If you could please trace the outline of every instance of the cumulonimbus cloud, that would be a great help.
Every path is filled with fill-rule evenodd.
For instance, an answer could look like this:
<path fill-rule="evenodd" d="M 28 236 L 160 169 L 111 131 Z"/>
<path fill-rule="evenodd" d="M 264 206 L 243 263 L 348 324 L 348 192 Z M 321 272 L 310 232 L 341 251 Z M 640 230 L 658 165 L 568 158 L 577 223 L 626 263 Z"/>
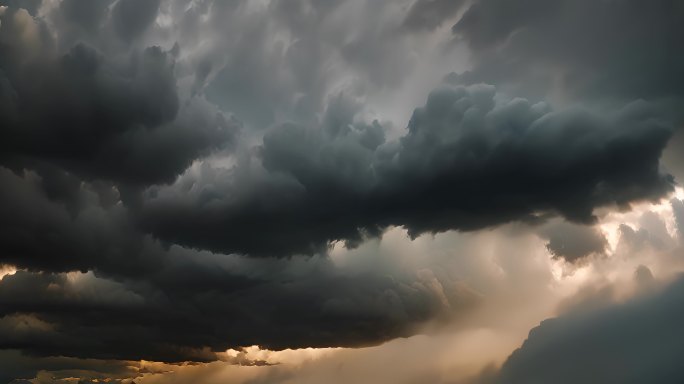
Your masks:
<path fill-rule="evenodd" d="M 413 235 L 450 230 L 476 230 L 512 221 L 534 221 L 547 214 L 556 214 L 574 222 L 591 223 L 593 209 L 608 205 L 627 206 L 634 201 L 659 199 L 672 190 L 673 179 L 662 171 L 658 161 L 674 127 L 659 117 L 654 107 L 645 102 L 635 102 L 615 111 L 592 112 L 578 108 L 554 112 L 546 104 L 533 104 L 522 98 L 496 103 L 494 87 L 481 85 L 468 87 L 445 87 L 431 93 L 425 106 L 415 110 L 405 135 L 397 141 L 385 141 L 381 124 L 354 121 L 354 115 L 322 119 L 321 126 L 282 124 L 266 134 L 258 154 L 264 169 L 256 170 L 249 164 L 187 184 L 182 182 L 175 186 L 151 188 L 141 210 L 143 227 L 162 239 L 198 248 L 258 255 L 281 255 L 322 251 L 330 241 L 344 240 L 352 244 L 382 232 L 387 226 L 404 226 Z M 328 114 L 335 113 L 335 98 L 328 108 Z"/>

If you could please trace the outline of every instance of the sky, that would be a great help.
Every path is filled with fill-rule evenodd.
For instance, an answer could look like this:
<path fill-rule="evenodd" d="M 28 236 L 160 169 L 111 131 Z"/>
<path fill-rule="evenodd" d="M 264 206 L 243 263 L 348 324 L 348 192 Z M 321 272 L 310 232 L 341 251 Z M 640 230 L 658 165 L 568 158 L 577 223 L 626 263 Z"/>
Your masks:
<path fill-rule="evenodd" d="M 0 384 L 174 383 L 223 384 L 411 384 L 684 383 L 684 187 L 684 1 L 667 0 L 0 0 Z"/>

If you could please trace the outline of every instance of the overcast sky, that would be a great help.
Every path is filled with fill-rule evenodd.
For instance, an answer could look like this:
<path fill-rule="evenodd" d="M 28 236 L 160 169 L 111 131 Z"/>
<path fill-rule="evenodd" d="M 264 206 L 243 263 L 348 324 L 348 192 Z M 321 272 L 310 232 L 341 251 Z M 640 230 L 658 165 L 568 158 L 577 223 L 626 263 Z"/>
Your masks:
<path fill-rule="evenodd" d="M 684 1 L 671 0 L 0 0 L 0 383 L 167 383 L 232 384 L 341 383 L 407 384 L 684 383 L 684 188 Z"/>

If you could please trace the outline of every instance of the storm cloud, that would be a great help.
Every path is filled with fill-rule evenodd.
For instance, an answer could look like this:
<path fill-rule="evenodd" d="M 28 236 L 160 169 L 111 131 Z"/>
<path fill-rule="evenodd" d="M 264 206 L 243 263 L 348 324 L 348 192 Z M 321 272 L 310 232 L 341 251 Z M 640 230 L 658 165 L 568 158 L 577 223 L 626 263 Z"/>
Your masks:
<path fill-rule="evenodd" d="M 0 95 L 3 107 L 0 111 L 2 161 L 7 166 L 17 169 L 37 167 L 44 163 L 59 166 L 89 180 L 98 179 L 136 185 L 146 185 L 171 181 L 194 160 L 231 143 L 239 125 L 197 96 L 182 101 L 177 90 L 173 56 L 156 45 L 137 50 L 118 52 L 116 58 L 110 57 L 85 43 L 79 42 L 63 52 L 57 49 L 56 44 L 45 24 L 32 18 L 25 10 L 9 7 L 2 10 L 2 28 L 0 32 Z"/>
<path fill-rule="evenodd" d="M 547 214 L 558 215 L 577 223 L 592 223 L 594 208 L 611 205 L 626 208 L 632 201 L 657 200 L 673 189 L 673 178 L 660 170 L 659 159 L 674 127 L 646 102 L 636 102 L 617 110 L 600 114 L 581 108 L 554 112 L 545 104 L 533 104 L 523 98 L 497 102 L 494 87 L 481 85 L 466 87 L 443 87 L 431 93 L 425 106 L 415 110 L 406 134 L 397 141 L 385 141 L 381 123 L 356 121 L 351 113 L 339 115 L 340 98 L 333 98 L 319 127 L 285 123 L 266 133 L 259 151 L 262 169 L 253 158 L 229 171 L 208 171 L 197 178 L 190 176 L 173 186 L 150 189 L 141 210 L 143 226 L 164 240 L 219 252 L 273 255 L 322 251 L 330 241 L 343 240 L 352 245 L 382 232 L 387 226 L 404 226 L 412 236 L 449 230 L 476 230 L 512 221 L 539 221 Z"/>
<path fill-rule="evenodd" d="M 2 348 L 19 349 L 31 355 L 44 356 L 60 355 L 85 358 L 169 361 L 212 361 L 218 359 L 217 352 L 242 346 L 259 345 L 274 349 L 333 346 L 358 346 L 375 344 L 392 338 L 411 335 L 421 323 L 437 317 L 448 318 L 474 302 L 475 297 L 466 290 L 455 290 L 449 285 L 443 288 L 441 283 L 430 271 L 398 280 L 387 277 L 344 273 L 321 261 L 302 261 L 288 265 L 289 271 L 279 273 L 250 270 L 248 265 L 240 272 L 218 262 L 182 261 L 191 257 L 177 250 L 168 256 L 176 259 L 145 281 L 113 282 L 88 274 L 36 274 L 21 272 L 2 278 L 0 306 L 5 325 L 0 340 Z M 285 262 L 270 262 L 253 268 L 273 269 L 284 268 Z"/>
<path fill-rule="evenodd" d="M 502 87 L 542 97 L 560 93 L 571 99 L 602 101 L 617 100 L 681 98 L 684 87 L 684 76 L 680 69 L 684 64 L 684 43 L 680 37 L 684 34 L 684 6 L 677 0 L 642 1 L 638 0 L 612 1 L 534 0 L 510 2 L 503 0 L 478 0 L 473 3 L 453 28 L 456 36 L 465 40 L 474 53 L 474 67 L 453 77 L 458 83 L 483 82 L 494 82 Z"/>
<path fill-rule="evenodd" d="M 201 252 L 162 244 L 137 230 L 126 207 L 118 200 L 116 188 L 88 184 L 72 186 L 71 193 L 58 193 L 70 188 L 46 187 L 47 183 L 37 173 L 27 172 L 20 176 L 2 168 L 1 240 L 5 248 L 0 261 L 21 270 L 0 279 L 0 313 L 7 327 L 0 338 L 0 346 L 24 351 L 32 355 L 134 360 L 185 361 L 211 361 L 217 358 L 216 352 L 238 346 L 261 345 L 274 349 L 319 346 L 362 346 L 412 334 L 417 327 L 430 320 L 452 318 L 476 303 L 478 296 L 446 275 L 437 275 L 431 270 L 407 271 L 391 276 L 379 269 L 363 273 L 337 268 L 327 257 L 253 260 L 248 257 Z M 27 332 L 16 331 L 28 320 Z"/>
<path fill-rule="evenodd" d="M 88 370 L 91 379 L 124 380 L 144 371 L 139 360 L 264 365 L 265 359 L 248 360 L 242 347 L 254 345 L 267 349 L 370 346 L 433 330 L 487 327 L 516 306 L 547 299 L 548 287 L 576 281 L 563 267 L 597 278 L 586 283 L 592 287 L 619 262 L 664 268 L 676 266 L 684 214 L 678 182 L 684 98 L 684 6 L 675 0 L 638 1 L 366 0 L 221 1 L 207 0 L 0 0 L 0 381 L 40 379 L 40 370 L 61 371 L 55 383 Z M 630 377 L 646 379 L 652 370 L 674 375 L 669 355 L 682 354 L 678 338 L 663 349 L 663 360 L 632 365 L 637 344 L 652 352 L 682 313 L 665 305 L 680 298 L 680 281 L 665 291 L 599 312 L 568 313 L 541 325 L 493 377 L 506 381 L 546 379 L 572 359 L 591 366 L 593 356 L 607 364 L 595 370 L 609 380 L 610 363 L 633 366 Z M 595 342 L 601 356 L 585 354 L 579 341 Z M 641 268 L 641 280 L 655 280 L 650 268 Z M 230 347 L 240 351 L 237 358 L 225 355 Z M 631 331 L 633 339 L 617 340 Z"/>

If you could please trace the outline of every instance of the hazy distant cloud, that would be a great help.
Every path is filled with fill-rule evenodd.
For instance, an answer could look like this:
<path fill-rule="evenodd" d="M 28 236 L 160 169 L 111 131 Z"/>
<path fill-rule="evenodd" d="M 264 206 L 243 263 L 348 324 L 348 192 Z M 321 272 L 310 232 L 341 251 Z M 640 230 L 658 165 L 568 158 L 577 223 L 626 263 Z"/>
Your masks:
<path fill-rule="evenodd" d="M 651 233 L 646 228 L 639 228 L 635 229 L 628 225 L 623 224 L 619 226 L 620 238 L 618 245 L 619 247 L 623 247 L 633 252 L 640 252 L 649 248 L 660 249 L 665 248 L 666 243 L 663 239 Z"/>
<path fill-rule="evenodd" d="M 35 15 L 42 4 L 43 0 L 0 0 L 0 6 L 7 6 L 17 8 L 22 8 L 28 11 L 31 15 Z"/>
<path fill-rule="evenodd" d="M 494 379 L 484 382 L 513 384 L 522 383 L 578 383 L 582 382 L 631 383 L 653 382 L 669 384 L 682 382 L 684 375 L 679 359 L 684 352 L 684 336 L 679 330 L 684 317 L 684 309 L 674 304 L 684 299 L 684 281 L 680 278 L 662 292 L 626 303 L 592 311 L 566 314 L 558 318 L 546 320 L 532 330 L 523 345 L 510 356 Z"/>
<path fill-rule="evenodd" d="M 247 28 L 247 24 L 225 23 L 224 15 L 235 21 L 252 14 L 255 20 L 267 20 L 264 9 L 254 13 L 245 3 L 199 2 L 187 9 L 186 2 L 93 1 L 88 4 L 68 0 L 44 4 L 40 18 L 14 4 L 2 9 L 0 32 L 0 164 L 1 262 L 21 269 L 3 279 L 0 311 L 9 328 L 28 320 L 29 332 L 0 331 L 0 345 L 43 356 L 58 355 L 121 359 L 214 360 L 216 351 L 231 346 L 259 344 L 276 348 L 316 346 L 365 345 L 412 334 L 417 326 L 434 318 L 449 317 L 469 305 L 472 294 L 450 286 L 450 280 L 424 269 L 393 280 L 380 273 L 357 275 L 337 270 L 329 260 L 266 260 L 252 266 L 247 258 L 183 249 L 165 241 L 160 242 L 140 230 L 142 200 L 139 191 L 156 184 L 171 183 L 194 163 L 223 150 L 237 148 L 241 123 L 205 98 L 204 84 L 220 84 L 222 73 L 235 75 L 241 65 L 252 76 L 236 94 L 251 103 L 257 114 L 265 114 L 259 99 L 273 90 L 283 93 L 272 102 L 273 110 L 287 110 L 289 91 L 323 101 L 330 85 L 323 68 L 341 52 L 343 35 L 337 35 L 338 27 L 351 34 L 346 20 L 340 19 L 326 33 L 333 48 L 315 39 L 297 42 L 286 54 L 270 46 L 274 32 L 285 27 L 304 36 L 319 28 L 317 17 L 335 10 L 333 5 L 315 1 L 311 15 L 273 6 L 266 9 L 280 15 L 270 30 L 253 30 L 262 40 L 245 35 L 235 48 L 236 66 L 220 57 L 193 51 L 201 39 L 231 42 L 225 35 Z M 402 56 L 401 51 L 388 50 L 394 57 L 377 56 L 365 63 L 363 36 L 355 36 L 344 50 L 345 59 L 369 74 Z M 347 118 L 361 108 L 342 99 L 331 105 L 325 119 L 330 131 L 346 132 Z M 360 128 L 359 145 L 374 149 L 384 141 L 384 129 L 375 123 Z M 160 11 L 184 21 L 185 36 L 176 36 L 157 22 Z M 291 108 L 304 121 L 318 114 L 318 103 Z M 275 63 L 269 58 L 279 58 L 290 73 L 265 77 Z M 250 101 L 248 95 L 261 77 L 267 86 Z M 377 44 L 395 39 L 388 29 L 377 32 Z M 166 34 L 180 38 L 180 45 L 164 38 L 159 46 L 152 37 Z M 199 22 L 212 9 L 208 30 Z M 257 41 L 263 42 L 263 56 L 253 47 Z M 363 13 L 362 7 L 344 10 L 350 14 Z M 373 11 L 378 15 L 389 11 L 383 6 Z M 224 85 L 223 92 L 235 90 Z"/>
<path fill-rule="evenodd" d="M 680 238 L 684 238 L 684 201 L 676 199 L 673 199 L 671 202 L 672 207 L 675 218 L 676 227 Z"/>

